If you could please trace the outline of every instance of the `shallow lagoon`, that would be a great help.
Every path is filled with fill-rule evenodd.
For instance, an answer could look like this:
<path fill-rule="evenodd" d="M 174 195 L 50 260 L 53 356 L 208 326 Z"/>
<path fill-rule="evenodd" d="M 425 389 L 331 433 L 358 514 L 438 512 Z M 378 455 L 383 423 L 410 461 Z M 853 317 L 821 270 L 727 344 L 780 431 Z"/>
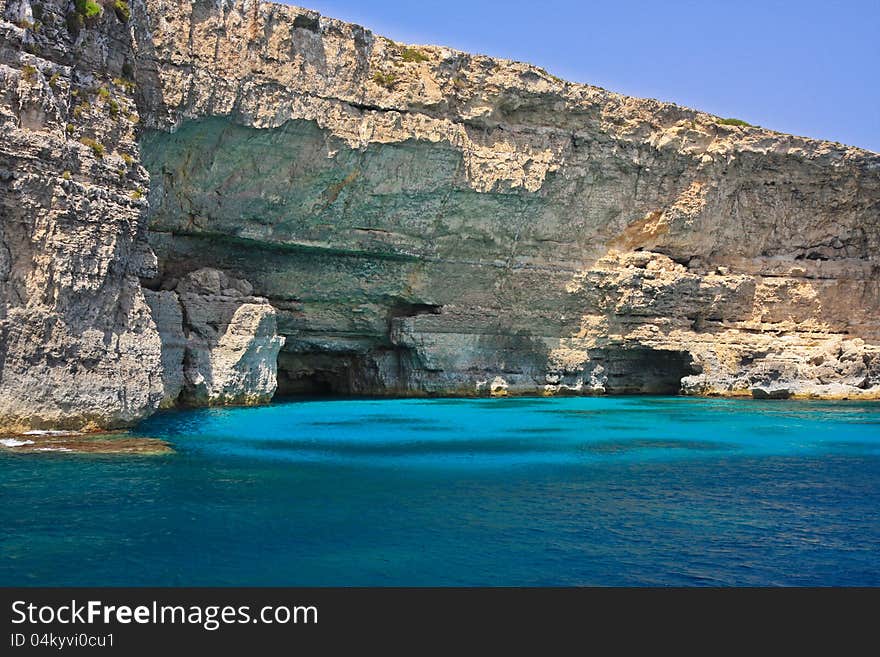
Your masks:
<path fill-rule="evenodd" d="M 169 440 L 178 453 L 161 457 L 0 454 L 0 585 L 880 585 L 880 404 L 849 402 L 738 401 L 664 397 L 297 401 L 260 408 L 165 412 L 145 421 L 134 433 Z"/>

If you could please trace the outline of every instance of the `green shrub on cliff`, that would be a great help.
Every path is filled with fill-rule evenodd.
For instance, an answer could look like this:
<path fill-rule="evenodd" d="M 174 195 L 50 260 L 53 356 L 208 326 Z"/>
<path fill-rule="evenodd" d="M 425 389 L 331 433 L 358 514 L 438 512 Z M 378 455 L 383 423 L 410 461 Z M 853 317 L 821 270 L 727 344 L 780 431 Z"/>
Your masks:
<path fill-rule="evenodd" d="M 28 65 L 22 66 L 22 77 L 28 82 L 32 82 L 36 79 L 37 70 L 34 66 Z"/>
<path fill-rule="evenodd" d="M 92 24 L 103 14 L 103 8 L 93 0 L 74 0 L 74 9 L 66 14 L 66 24 L 68 31 L 75 38 L 87 23 Z"/>
<path fill-rule="evenodd" d="M 739 119 L 733 118 L 723 118 L 716 121 L 719 124 L 724 125 L 728 125 L 744 127 L 754 127 L 753 125 L 745 121 Z"/>
<path fill-rule="evenodd" d="M 130 9 L 128 3 L 123 0 L 114 0 L 113 8 L 116 16 L 120 21 L 124 22 L 128 22 L 130 18 L 131 14 Z"/>
<path fill-rule="evenodd" d="M 135 83 L 127 78 L 121 77 L 117 77 L 113 79 L 113 84 L 124 89 L 129 93 L 133 92 L 135 87 Z"/>
<path fill-rule="evenodd" d="M 86 19 L 94 19 L 101 15 L 103 11 L 100 5 L 92 0 L 74 0 L 74 4 L 76 9 L 76 12 Z"/>
<path fill-rule="evenodd" d="M 401 56 L 404 62 L 412 62 L 416 63 L 429 61 L 429 57 L 417 49 L 410 47 L 404 47 L 401 51 Z"/>
<path fill-rule="evenodd" d="M 396 81 L 396 75 L 390 73 L 376 72 L 373 77 L 373 81 L 377 84 L 387 89 L 391 89 L 394 85 Z"/>
<path fill-rule="evenodd" d="M 82 137 L 80 140 L 81 143 L 89 147 L 97 158 L 102 159 L 105 153 L 105 149 L 104 145 L 91 138 L 87 137 Z"/>

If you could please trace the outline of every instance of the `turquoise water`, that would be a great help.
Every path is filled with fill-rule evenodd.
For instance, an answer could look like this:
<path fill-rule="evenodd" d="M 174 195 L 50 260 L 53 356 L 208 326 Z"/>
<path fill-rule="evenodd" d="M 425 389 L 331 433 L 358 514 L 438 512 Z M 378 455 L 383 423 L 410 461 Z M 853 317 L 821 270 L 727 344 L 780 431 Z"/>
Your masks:
<path fill-rule="evenodd" d="M 880 585 L 880 405 L 849 402 L 767 402 L 674 398 L 626 397 L 545 399 L 300 401 L 259 408 L 160 413 L 142 424 L 136 433 L 169 439 L 178 453 L 154 458 L 0 454 L 0 585 Z"/>

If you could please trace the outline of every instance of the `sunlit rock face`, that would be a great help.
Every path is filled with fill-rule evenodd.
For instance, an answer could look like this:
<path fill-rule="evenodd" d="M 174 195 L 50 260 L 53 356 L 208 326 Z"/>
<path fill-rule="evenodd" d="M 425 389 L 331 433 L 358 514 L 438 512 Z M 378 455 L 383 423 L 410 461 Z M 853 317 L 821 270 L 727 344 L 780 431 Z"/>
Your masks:
<path fill-rule="evenodd" d="M 151 84 L 149 126 L 140 143 L 151 178 L 150 238 L 165 276 L 173 276 L 212 263 L 246 279 L 277 308 L 285 344 L 279 360 L 280 393 L 439 394 L 553 394 L 672 393 L 774 396 L 878 396 L 878 276 L 880 156 L 857 149 L 750 128 L 720 125 L 714 117 L 684 108 L 560 81 L 538 68 L 434 47 L 406 48 L 369 32 L 304 10 L 263 4 L 184 6 L 155 2 L 150 57 L 138 63 Z"/>
<path fill-rule="evenodd" d="M 110 15 L 74 36 L 66 26 L 67 2 L 0 1 L 0 433 L 38 429 L 94 429 L 131 424 L 153 409 L 161 399 L 161 346 L 138 277 L 155 275 L 156 262 L 146 243 L 145 201 L 137 195 L 148 186 L 147 172 L 140 166 L 136 136 L 138 109 L 127 85 L 112 82 L 133 66 L 134 56 L 128 27 Z"/>
<path fill-rule="evenodd" d="M 134 0 L 128 22 L 109 11 L 78 26 L 61 0 L 0 0 L 0 211 L 0 430 L 50 426 L 97 428 L 130 424 L 163 404 L 259 403 L 277 394 L 461 395 L 675 393 L 761 396 L 880 397 L 880 155 L 854 148 L 747 127 L 728 126 L 699 111 L 561 81 L 536 67 L 434 47 L 405 47 L 360 28 L 298 8 L 255 2 Z M 178 286 L 209 269 L 252 290 L 187 293 Z M 199 322 L 187 321 L 188 303 Z"/>
<path fill-rule="evenodd" d="M 285 339 L 276 334 L 276 311 L 264 298 L 252 296 L 252 287 L 247 281 L 232 278 L 217 269 L 204 268 L 190 273 L 178 281 L 165 279 L 160 290 L 145 290 L 162 343 L 164 396 L 162 406 L 251 405 L 270 402 L 276 390 L 278 353 Z"/>

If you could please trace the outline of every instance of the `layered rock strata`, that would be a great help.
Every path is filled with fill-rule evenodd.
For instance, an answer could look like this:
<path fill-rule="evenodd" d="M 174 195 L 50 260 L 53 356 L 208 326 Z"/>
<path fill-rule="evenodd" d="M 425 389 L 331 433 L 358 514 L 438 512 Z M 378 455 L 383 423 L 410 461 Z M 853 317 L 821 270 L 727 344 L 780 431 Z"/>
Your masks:
<path fill-rule="evenodd" d="M 857 148 L 719 122 L 717 117 L 667 103 L 625 97 L 594 87 L 564 82 L 537 67 L 430 46 L 405 46 L 304 9 L 257 2 L 136 0 L 127 20 L 110 9 L 79 25 L 64 2 L 4 0 L 0 39 L 2 142 L 0 146 L 0 391 L 2 427 L 119 425 L 134 421 L 162 403 L 236 403 L 270 398 L 277 350 L 277 392 L 394 395 L 665 393 L 880 398 L 880 156 Z M 207 268 L 254 289 L 202 286 Z M 187 323 L 187 302 L 201 318 Z"/>

